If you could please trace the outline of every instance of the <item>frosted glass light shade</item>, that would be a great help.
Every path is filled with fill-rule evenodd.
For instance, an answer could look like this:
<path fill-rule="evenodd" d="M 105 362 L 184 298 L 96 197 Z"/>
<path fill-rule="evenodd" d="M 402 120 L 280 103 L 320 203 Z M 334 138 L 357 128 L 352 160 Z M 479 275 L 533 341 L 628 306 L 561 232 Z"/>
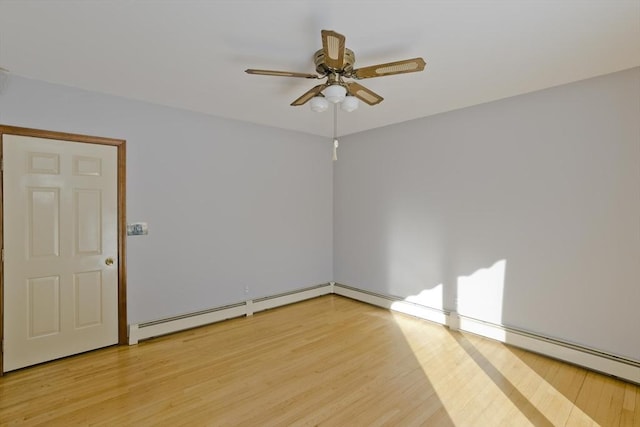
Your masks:
<path fill-rule="evenodd" d="M 359 101 L 356 97 L 348 95 L 344 99 L 341 104 L 342 111 L 343 110 L 347 112 L 351 112 L 357 109 L 359 105 Z"/>
<path fill-rule="evenodd" d="M 323 112 L 327 110 L 329 106 L 329 104 L 326 98 L 321 96 L 316 96 L 311 99 L 310 104 L 312 111 L 317 112 Z"/>
<path fill-rule="evenodd" d="M 324 95 L 328 101 L 335 104 L 343 101 L 345 97 L 346 93 L 346 89 L 344 87 L 337 84 L 333 84 L 328 87 L 324 90 Z"/>

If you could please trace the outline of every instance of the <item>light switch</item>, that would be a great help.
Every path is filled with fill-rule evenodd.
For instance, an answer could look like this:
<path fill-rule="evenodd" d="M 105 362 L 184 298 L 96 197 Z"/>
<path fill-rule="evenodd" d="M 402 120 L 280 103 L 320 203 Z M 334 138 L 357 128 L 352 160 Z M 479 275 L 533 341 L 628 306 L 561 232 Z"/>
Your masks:
<path fill-rule="evenodd" d="M 148 233 L 148 224 L 145 222 L 136 222 L 138 223 L 133 223 L 127 224 L 127 235 L 130 236 L 143 235 L 147 235 Z"/>

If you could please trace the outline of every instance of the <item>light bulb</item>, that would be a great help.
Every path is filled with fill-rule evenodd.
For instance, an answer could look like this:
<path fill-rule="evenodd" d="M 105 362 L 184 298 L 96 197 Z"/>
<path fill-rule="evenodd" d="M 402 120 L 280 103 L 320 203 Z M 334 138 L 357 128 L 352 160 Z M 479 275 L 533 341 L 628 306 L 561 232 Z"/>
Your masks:
<path fill-rule="evenodd" d="M 342 86 L 338 84 L 333 84 L 328 87 L 324 90 L 324 94 L 327 100 L 332 103 L 336 104 L 342 102 L 345 98 L 346 93 L 346 89 Z"/>
<path fill-rule="evenodd" d="M 329 106 L 329 104 L 326 98 L 322 96 L 316 96 L 311 99 L 310 104 L 311 110 L 315 112 L 323 112 L 327 110 Z"/>
<path fill-rule="evenodd" d="M 357 97 L 348 95 L 344 99 L 341 104 L 342 111 L 343 110 L 347 112 L 351 112 L 357 109 L 359 105 L 359 102 Z"/>

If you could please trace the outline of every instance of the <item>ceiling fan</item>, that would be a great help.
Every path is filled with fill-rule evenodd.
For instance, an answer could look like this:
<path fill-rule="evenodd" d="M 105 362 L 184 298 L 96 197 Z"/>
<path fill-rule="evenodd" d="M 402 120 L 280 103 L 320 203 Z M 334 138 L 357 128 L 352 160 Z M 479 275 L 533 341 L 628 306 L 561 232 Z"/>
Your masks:
<path fill-rule="evenodd" d="M 370 66 L 354 69 L 355 55 L 353 51 L 345 47 L 345 36 L 334 31 L 328 30 L 321 30 L 322 48 L 313 55 L 317 74 L 311 74 L 295 72 L 254 69 L 245 70 L 247 74 L 315 79 L 326 79 L 325 82 L 312 88 L 291 103 L 292 106 L 300 106 L 312 100 L 311 106 L 314 111 L 324 111 L 328 106 L 327 101 L 337 104 L 342 102 L 342 108 L 348 111 L 354 110 L 358 106 L 357 98 L 370 105 L 375 105 L 383 101 L 383 97 L 354 81 L 348 81 L 344 79 L 353 79 L 358 80 L 375 77 L 423 71 L 426 65 L 424 60 L 420 57 Z"/>

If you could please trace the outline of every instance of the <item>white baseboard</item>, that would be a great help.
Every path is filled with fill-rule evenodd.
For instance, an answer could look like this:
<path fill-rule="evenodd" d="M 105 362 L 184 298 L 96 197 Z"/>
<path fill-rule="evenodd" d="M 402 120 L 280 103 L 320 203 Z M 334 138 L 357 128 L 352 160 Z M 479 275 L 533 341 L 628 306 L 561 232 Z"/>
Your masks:
<path fill-rule="evenodd" d="M 332 285 L 327 284 L 316 287 L 300 290 L 285 294 L 277 295 L 260 299 L 252 300 L 253 312 L 258 312 L 269 309 L 294 303 L 332 293 Z"/>
<path fill-rule="evenodd" d="M 331 282 L 331 283 L 240 303 L 162 320 L 129 325 L 129 345 L 137 344 L 141 340 L 147 339 L 242 316 L 250 316 L 258 312 L 329 294 L 336 294 L 390 310 L 399 312 L 447 326 L 453 330 L 465 331 L 521 348 L 635 383 L 640 385 L 640 361 L 631 360 L 603 352 L 520 330 L 461 316 L 457 313 L 425 306 L 403 300 L 397 297 L 375 293 Z"/>
<path fill-rule="evenodd" d="M 339 284 L 334 284 L 334 293 L 340 295 L 387 309 L 400 312 L 448 326 L 451 330 L 459 330 L 472 333 L 530 351 L 616 377 L 633 383 L 640 384 L 640 361 L 632 360 L 559 340 L 538 335 L 528 332 L 462 316 L 455 312 L 449 311 L 443 311 L 400 300 L 396 297 L 373 293 Z"/>
<path fill-rule="evenodd" d="M 129 345 L 134 345 L 143 340 L 205 325 L 237 317 L 252 315 L 257 312 L 289 304 L 332 293 L 333 287 L 330 283 L 291 292 L 258 299 L 198 312 L 156 321 L 129 325 L 129 334 L 128 341 Z"/>
<path fill-rule="evenodd" d="M 434 322 L 444 325 L 449 325 L 449 313 L 445 311 L 405 301 L 401 299 L 379 294 L 369 292 L 339 284 L 334 284 L 334 294 L 343 296 L 373 305 L 394 311 L 403 313 Z"/>
<path fill-rule="evenodd" d="M 485 322 L 459 315 L 460 330 L 497 340 L 504 343 L 553 358 L 584 367 L 604 374 L 611 375 L 640 385 L 640 362 L 624 358 L 596 350 L 555 339 L 542 336 L 519 330 Z"/>

